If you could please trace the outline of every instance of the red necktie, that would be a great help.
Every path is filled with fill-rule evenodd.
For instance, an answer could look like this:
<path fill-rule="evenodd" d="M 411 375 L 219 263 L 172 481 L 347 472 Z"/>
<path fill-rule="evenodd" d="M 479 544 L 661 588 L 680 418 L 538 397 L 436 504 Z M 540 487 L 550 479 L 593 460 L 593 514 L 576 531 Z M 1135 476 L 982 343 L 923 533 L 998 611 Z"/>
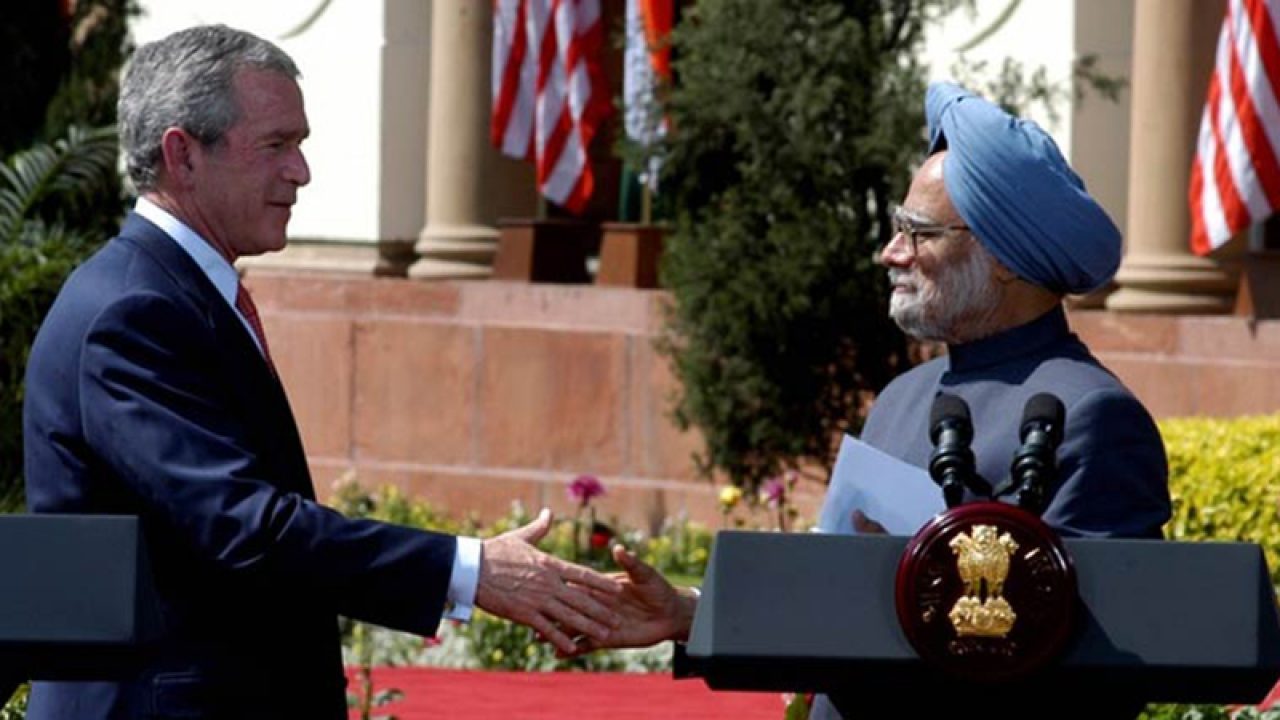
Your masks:
<path fill-rule="evenodd" d="M 272 361 L 264 330 L 255 305 L 247 289 L 241 283 L 238 287 L 236 299 L 236 307 L 248 322 L 259 342 L 266 362 L 273 375 L 277 373 Z"/>

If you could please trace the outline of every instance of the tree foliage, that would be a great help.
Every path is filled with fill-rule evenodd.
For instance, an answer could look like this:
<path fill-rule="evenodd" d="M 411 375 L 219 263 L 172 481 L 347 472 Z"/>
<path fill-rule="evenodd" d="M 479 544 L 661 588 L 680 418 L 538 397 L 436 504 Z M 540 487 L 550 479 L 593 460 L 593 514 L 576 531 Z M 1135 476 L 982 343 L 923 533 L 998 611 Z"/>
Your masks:
<path fill-rule="evenodd" d="M 38 144 L 11 157 L 0 169 L 0 245 L 35 244 L 47 237 L 86 233 L 95 218 L 85 214 L 92 210 L 102 187 L 113 182 L 117 150 L 117 135 L 113 127 L 89 130 L 72 125 L 65 136 L 51 145 Z"/>
<path fill-rule="evenodd" d="M 925 19 L 960 3 L 859 0 L 699 0 L 672 34 L 675 80 L 663 105 L 673 131 L 655 152 L 664 160 L 660 198 L 675 221 L 663 267 L 663 282 L 675 296 L 664 344 L 682 386 L 675 417 L 683 427 L 697 426 L 706 440 L 699 462 L 703 472 L 723 471 L 736 483 L 752 486 L 788 466 L 829 465 L 840 431 L 857 430 L 866 398 L 889 381 L 904 357 L 904 338 L 888 318 L 886 273 L 872 262 L 875 249 L 889 238 L 889 208 L 905 193 L 910 169 L 923 147 L 923 72 L 915 60 Z"/>
<path fill-rule="evenodd" d="M 67 137 L 50 146 L 40 144 L 13 156 L 0 170 L 0 511 L 21 506 L 22 460 L 21 412 L 26 361 L 34 335 L 67 274 L 95 245 L 102 236 L 93 234 L 99 222 L 93 200 L 115 179 L 116 135 L 113 129 L 85 131 L 72 127 Z"/>
<path fill-rule="evenodd" d="M 137 12 L 134 0 L 80 0 L 66 19 L 59 14 L 60 3 L 50 0 L 12 4 L 0 16 L 15 22 L 2 35 L 21 34 L 20 42 L 0 44 L 0 67 L 32 69 L 33 77 L 6 87 L 5 105 L 23 109 L 0 123 L 0 147 L 5 161 L 0 168 L 0 512 L 22 506 L 21 412 L 25 366 L 32 338 L 67 274 L 117 227 L 123 208 L 121 181 L 116 169 L 117 141 L 114 125 L 119 71 L 130 50 L 126 20 Z M 15 30 L 24 27 L 41 28 L 39 33 Z"/>

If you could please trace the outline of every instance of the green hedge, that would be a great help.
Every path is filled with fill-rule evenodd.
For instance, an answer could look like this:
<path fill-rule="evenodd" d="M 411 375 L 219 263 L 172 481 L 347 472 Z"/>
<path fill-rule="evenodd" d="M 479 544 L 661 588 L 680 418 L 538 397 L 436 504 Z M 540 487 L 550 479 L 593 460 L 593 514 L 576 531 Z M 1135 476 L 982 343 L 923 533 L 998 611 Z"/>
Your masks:
<path fill-rule="evenodd" d="M 1168 454 L 1174 516 L 1165 529 L 1168 539 L 1185 541 L 1208 540 L 1253 542 L 1260 545 L 1265 553 L 1274 583 L 1280 583 L 1280 423 L 1280 415 L 1227 419 L 1197 418 L 1164 420 L 1159 424 Z"/>

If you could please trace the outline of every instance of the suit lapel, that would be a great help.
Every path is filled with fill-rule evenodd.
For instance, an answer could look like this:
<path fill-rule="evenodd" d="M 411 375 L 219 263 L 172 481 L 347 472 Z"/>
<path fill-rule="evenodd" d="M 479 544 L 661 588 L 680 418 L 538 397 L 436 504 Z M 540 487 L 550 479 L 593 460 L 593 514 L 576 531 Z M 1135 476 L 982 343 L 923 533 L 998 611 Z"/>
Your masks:
<path fill-rule="evenodd" d="M 150 257 L 171 277 L 185 300 L 197 310 L 215 335 L 216 346 L 222 349 L 230 384 L 240 396 L 242 406 L 260 410 L 244 420 L 262 436 L 272 438 L 269 454 L 274 455 L 269 464 L 291 466 L 286 468 L 277 467 L 282 476 L 272 479 L 284 488 L 313 499 L 314 491 L 307 468 L 305 454 L 288 399 L 279 380 L 272 371 L 234 308 L 229 305 L 193 259 L 171 238 L 155 225 L 131 212 L 122 226 L 119 239 L 133 244 Z"/>

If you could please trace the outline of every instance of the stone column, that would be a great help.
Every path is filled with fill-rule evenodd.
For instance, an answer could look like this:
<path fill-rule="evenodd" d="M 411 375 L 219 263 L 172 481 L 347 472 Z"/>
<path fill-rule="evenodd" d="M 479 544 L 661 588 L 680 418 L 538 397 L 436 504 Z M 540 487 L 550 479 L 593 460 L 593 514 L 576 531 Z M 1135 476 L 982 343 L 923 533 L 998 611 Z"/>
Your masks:
<path fill-rule="evenodd" d="M 1194 256 L 1189 247 L 1190 222 L 1187 196 L 1189 176 L 1208 79 L 1212 71 L 1216 40 L 1225 9 L 1223 0 L 1136 0 L 1133 49 L 1131 137 L 1126 254 L 1116 279 L 1119 289 L 1107 298 L 1106 305 L 1109 310 L 1173 313 L 1219 313 L 1231 310 L 1237 280 L 1223 262 Z"/>
<path fill-rule="evenodd" d="M 427 150 L 426 223 L 414 248 L 420 257 L 408 270 L 412 278 L 473 278 L 489 277 L 498 239 L 492 182 L 493 162 L 488 140 L 490 110 L 492 3 L 487 0 L 433 0 Z"/>

